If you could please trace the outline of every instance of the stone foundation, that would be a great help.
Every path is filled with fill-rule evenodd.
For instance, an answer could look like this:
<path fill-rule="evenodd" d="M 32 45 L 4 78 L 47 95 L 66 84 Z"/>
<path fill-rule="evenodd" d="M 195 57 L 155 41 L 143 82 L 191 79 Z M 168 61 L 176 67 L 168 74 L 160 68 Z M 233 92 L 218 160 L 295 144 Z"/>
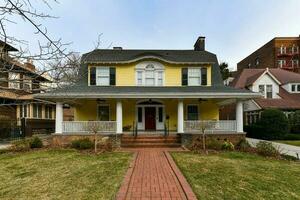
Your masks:
<path fill-rule="evenodd" d="M 235 145 L 242 139 L 244 139 L 246 135 L 246 133 L 228 133 L 230 134 L 224 133 L 219 134 L 213 133 L 215 134 L 206 134 L 206 141 L 208 142 L 211 140 L 216 140 L 220 142 L 221 144 L 225 141 L 229 141 Z M 188 134 L 190 133 L 183 133 L 185 134 L 181 134 L 181 143 L 183 147 L 189 148 L 191 147 L 195 139 L 200 139 L 201 142 L 202 140 L 202 134 L 200 133 L 196 134 L 198 133 Z"/>
<path fill-rule="evenodd" d="M 70 145 L 73 140 L 83 139 L 87 138 L 91 140 L 92 141 L 94 141 L 94 135 L 90 134 L 53 134 L 52 137 L 52 146 L 54 146 L 61 147 Z M 109 135 L 97 135 L 97 139 L 99 139 L 102 137 L 109 137 L 112 142 L 114 148 L 119 148 L 121 145 L 121 135 L 111 134 Z"/>

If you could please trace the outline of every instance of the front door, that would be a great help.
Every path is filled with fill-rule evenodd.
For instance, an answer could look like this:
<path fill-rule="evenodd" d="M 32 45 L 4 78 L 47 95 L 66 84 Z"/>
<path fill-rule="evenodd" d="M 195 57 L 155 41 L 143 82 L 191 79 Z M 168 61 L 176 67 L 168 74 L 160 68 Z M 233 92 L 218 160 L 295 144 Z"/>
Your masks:
<path fill-rule="evenodd" d="M 156 108 L 154 107 L 145 107 L 145 130 L 155 130 L 156 128 Z"/>

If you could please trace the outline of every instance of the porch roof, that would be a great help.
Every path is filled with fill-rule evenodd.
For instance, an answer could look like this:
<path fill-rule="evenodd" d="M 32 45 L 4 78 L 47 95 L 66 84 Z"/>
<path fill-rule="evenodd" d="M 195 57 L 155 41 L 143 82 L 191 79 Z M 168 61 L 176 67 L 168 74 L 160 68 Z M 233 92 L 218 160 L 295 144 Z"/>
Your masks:
<path fill-rule="evenodd" d="M 214 99 L 221 98 L 238 98 L 242 99 L 259 98 L 261 97 L 261 94 L 252 92 L 248 90 L 242 89 L 238 89 L 230 87 L 222 86 L 172 86 L 156 87 L 134 86 L 83 86 L 75 85 L 55 90 L 51 92 L 46 93 L 42 93 L 34 95 L 35 98 L 42 99 L 50 99 L 54 100 L 61 99 L 67 99 L 71 98 L 73 99 L 96 98 L 210 98 Z"/>

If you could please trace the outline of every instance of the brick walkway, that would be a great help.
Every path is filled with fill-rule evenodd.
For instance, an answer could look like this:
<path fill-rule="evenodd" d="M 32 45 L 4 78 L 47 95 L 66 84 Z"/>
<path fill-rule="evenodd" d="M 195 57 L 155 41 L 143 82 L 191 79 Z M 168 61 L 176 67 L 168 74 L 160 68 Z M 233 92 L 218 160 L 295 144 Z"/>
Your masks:
<path fill-rule="evenodd" d="M 117 200 L 121 200 L 128 199 L 132 200 L 143 199 L 166 199 L 164 200 L 171 199 L 196 199 L 196 198 L 189 185 L 177 167 L 175 163 L 171 157 L 168 152 L 163 149 L 154 149 L 144 149 L 136 150 L 135 158 L 132 164 L 127 173 L 120 189 L 117 195 Z"/>

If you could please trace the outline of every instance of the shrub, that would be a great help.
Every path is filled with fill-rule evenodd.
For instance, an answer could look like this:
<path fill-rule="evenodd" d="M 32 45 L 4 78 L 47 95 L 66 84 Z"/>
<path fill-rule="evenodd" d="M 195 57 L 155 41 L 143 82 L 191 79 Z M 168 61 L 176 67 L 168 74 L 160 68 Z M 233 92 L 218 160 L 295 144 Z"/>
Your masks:
<path fill-rule="evenodd" d="M 300 134 L 300 110 L 296 111 L 296 112 L 292 114 L 290 121 L 290 125 L 291 133 L 295 133 Z"/>
<path fill-rule="evenodd" d="M 32 137 L 34 138 L 30 139 L 29 144 L 31 149 L 32 148 L 42 148 L 43 147 L 43 143 L 41 139 L 37 137 Z"/>
<path fill-rule="evenodd" d="M 206 144 L 207 148 L 209 149 L 220 150 L 222 149 L 222 145 L 221 141 L 215 140 L 217 139 L 211 138 L 213 139 L 209 139 Z"/>
<path fill-rule="evenodd" d="M 287 134 L 282 138 L 285 140 L 300 140 L 300 134 Z"/>
<path fill-rule="evenodd" d="M 236 150 L 237 149 L 241 151 L 246 151 L 250 149 L 251 147 L 251 146 L 248 141 L 244 138 L 240 140 L 236 146 Z"/>
<path fill-rule="evenodd" d="M 272 145 L 272 143 L 264 141 L 261 141 L 257 143 L 256 148 L 258 154 L 265 156 L 276 157 L 280 155 L 279 151 Z"/>
<path fill-rule="evenodd" d="M 77 149 L 81 150 L 88 149 L 92 149 L 94 146 L 93 142 L 88 139 L 89 138 L 85 138 L 83 139 L 73 140 L 71 143 L 71 147 Z"/>
<path fill-rule="evenodd" d="M 12 146 L 11 149 L 15 151 L 26 151 L 30 150 L 30 140 L 28 139 L 23 139 L 19 140 L 12 142 Z"/>
<path fill-rule="evenodd" d="M 279 110 L 275 109 L 267 109 L 267 110 L 262 111 L 260 120 L 257 123 L 250 126 L 246 127 L 246 131 L 248 131 L 248 132 L 247 136 L 250 137 L 269 140 L 282 139 L 287 132 L 288 134 L 289 128 L 287 127 L 289 127 L 287 118 L 283 112 Z"/>
<path fill-rule="evenodd" d="M 222 145 L 222 150 L 234 150 L 234 145 L 229 141 L 224 141 L 224 143 Z"/>

